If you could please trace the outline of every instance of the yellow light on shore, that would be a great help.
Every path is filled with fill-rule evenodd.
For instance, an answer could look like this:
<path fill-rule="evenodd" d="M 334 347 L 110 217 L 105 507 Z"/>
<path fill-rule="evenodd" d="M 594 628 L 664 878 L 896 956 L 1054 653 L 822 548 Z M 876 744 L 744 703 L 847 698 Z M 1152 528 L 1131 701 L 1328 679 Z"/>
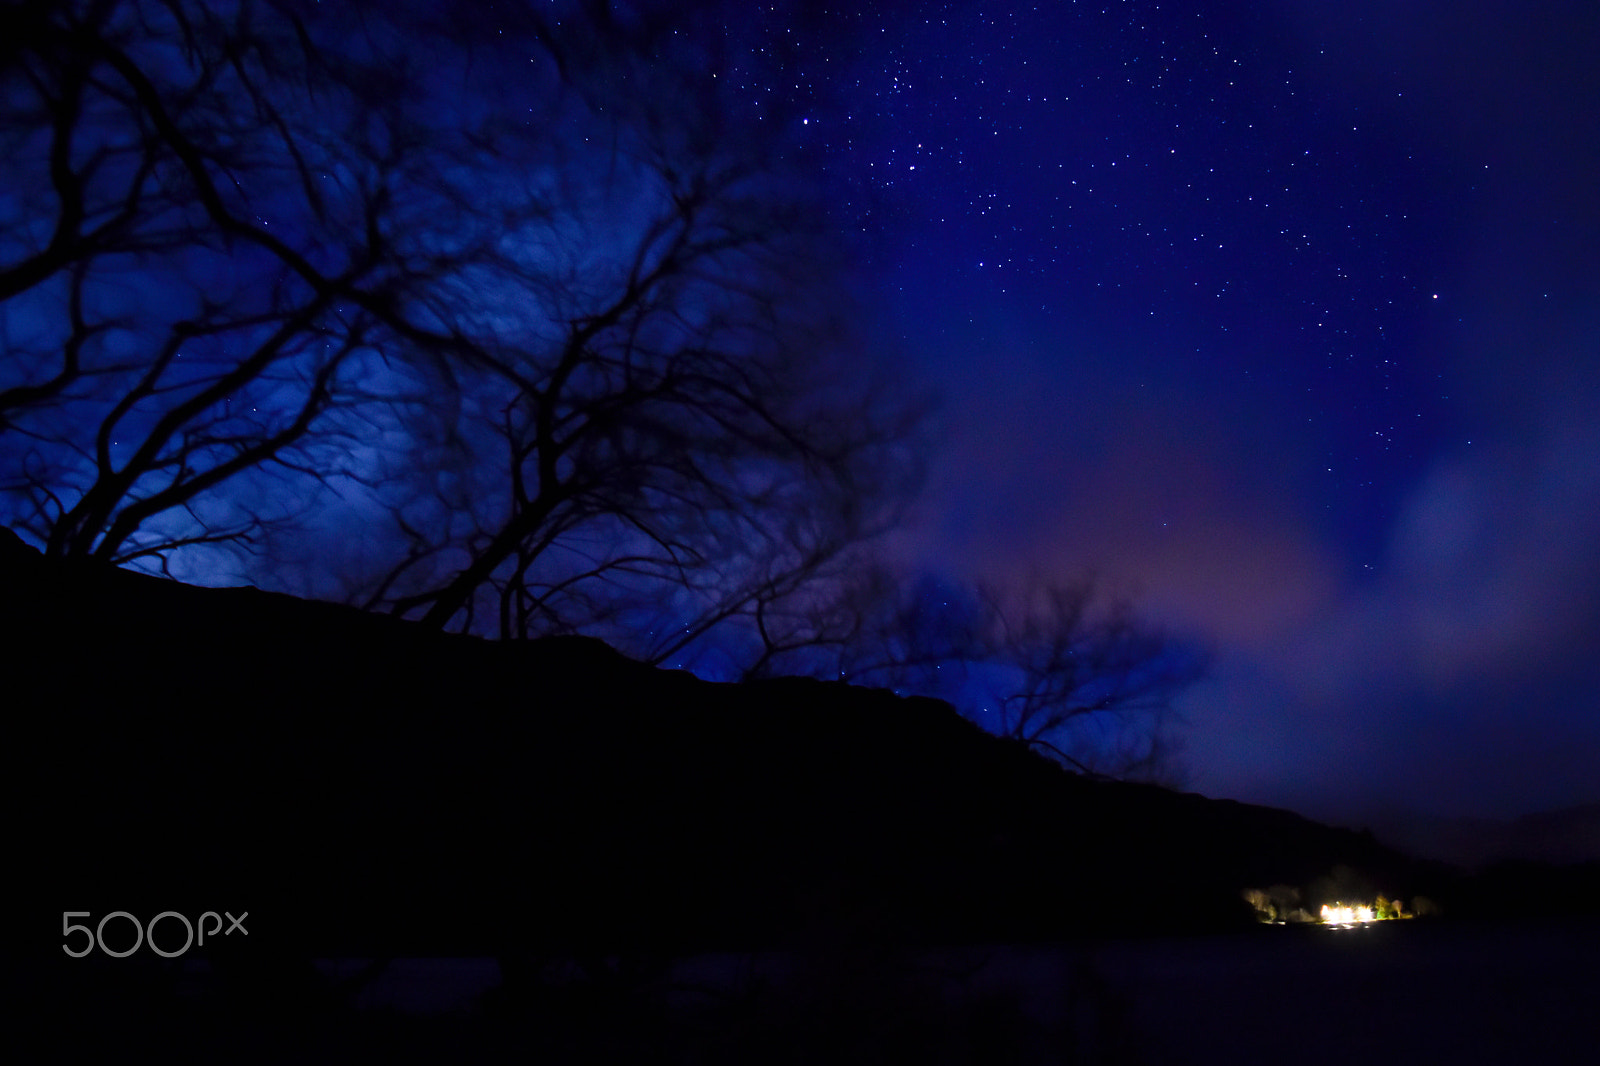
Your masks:
<path fill-rule="evenodd" d="M 1376 920 L 1373 908 L 1368 906 L 1347 906 L 1340 904 L 1330 905 L 1324 904 L 1321 909 L 1321 918 L 1323 923 L 1337 925 L 1352 925 L 1369 922 Z"/>

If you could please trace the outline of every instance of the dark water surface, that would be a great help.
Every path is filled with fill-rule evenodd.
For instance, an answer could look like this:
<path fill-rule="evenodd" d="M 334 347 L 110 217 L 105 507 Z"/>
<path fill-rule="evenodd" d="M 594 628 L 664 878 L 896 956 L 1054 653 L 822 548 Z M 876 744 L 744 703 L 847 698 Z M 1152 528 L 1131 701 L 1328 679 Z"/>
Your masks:
<path fill-rule="evenodd" d="M 791 956 L 706 956 L 673 964 L 662 982 L 671 1010 L 703 1015 L 708 1025 L 804 1026 L 808 1009 L 832 1017 L 853 1004 L 885 1027 L 913 1025 L 926 1012 L 931 1024 L 954 1025 L 975 1061 L 983 1057 L 972 1014 L 985 1018 L 1002 1059 L 1035 1062 L 1298 1064 L 1600 1063 L 1600 918 L 1565 922 L 1391 922 L 1347 929 L 1266 927 L 1239 935 L 1049 947 L 995 947 L 923 953 L 913 959 L 859 951 L 803 961 Z M 414 962 L 399 966 L 363 993 L 363 1002 L 413 1010 L 461 1009 L 497 982 L 497 967 L 481 962 Z M 947 1042 L 934 1061 L 962 1061 L 960 1049 Z M 717 1013 L 743 994 L 746 1006 Z"/>
<path fill-rule="evenodd" d="M 1265 927 L 1256 936 L 1108 946 L 1098 953 L 1096 967 L 1137 1061 L 1153 1063 L 1439 1064 L 1600 1063 L 1600 919 L 1568 922 L 1469 924 L 1390 921 L 1351 929 Z"/>
<path fill-rule="evenodd" d="M 309 1062 L 827 1062 L 1198 1064 L 1524 1064 L 1600 1062 L 1600 918 L 1561 922 L 1391 922 L 1350 929 L 1263 927 L 1232 935 L 1048 946 L 998 946 L 909 953 L 821 946 L 810 953 L 706 956 L 545 968 L 542 980 L 508 989 L 493 959 L 396 959 L 338 1007 L 315 1015 L 217 998 L 215 974 L 192 961 L 169 991 L 135 1006 L 117 1000 L 131 994 L 114 982 L 91 993 L 58 982 L 52 997 L 51 1040 L 60 1061 L 90 1061 L 156 1038 L 170 1061 Z M 337 980 L 371 969 L 361 960 L 322 960 L 316 969 Z"/>

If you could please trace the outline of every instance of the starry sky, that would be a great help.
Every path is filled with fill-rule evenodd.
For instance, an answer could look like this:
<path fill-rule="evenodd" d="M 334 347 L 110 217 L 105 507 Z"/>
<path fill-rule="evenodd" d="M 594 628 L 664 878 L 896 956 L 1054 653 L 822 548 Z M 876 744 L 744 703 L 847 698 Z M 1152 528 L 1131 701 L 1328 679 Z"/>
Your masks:
<path fill-rule="evenodd" d="M 1600 799 L 1600 360 L 1600 10 L 1587 3 L 1260 0 L 1189 5 L 1112 0 L 1034 4 L 960 0 L 835 8 L 797 2 L 744 10 L 729 29 L 749 50 L 733 74 L 772 122 L 789 124 L 856 250 L 869 327 L 909 374 L 945 397 L 930 489 L 899 549 L 929 565 L 981 578 L 1026 581 L 1094 572 L 1105 588 L 1132 596 L 1150 620 L 1214 648 L 1212 677 L 1183 696 L 1190 788 L 1212 795 L 1286 806 L 1323 819 L 1376 823 L 1395 811 L 1502 817 Z"/>

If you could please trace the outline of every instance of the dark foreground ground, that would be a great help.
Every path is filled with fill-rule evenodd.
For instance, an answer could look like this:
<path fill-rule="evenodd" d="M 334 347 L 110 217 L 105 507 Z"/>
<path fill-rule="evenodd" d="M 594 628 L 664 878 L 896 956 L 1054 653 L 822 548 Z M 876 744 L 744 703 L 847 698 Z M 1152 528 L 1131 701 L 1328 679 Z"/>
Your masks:
<path fill-rule="evenodd" d="M 1238 934 L 1049 946 L 965 948 L 910 953 L 821 945 L 811 952 L 545 963 L 515 993 L 502 988 L 500 966 L 491 959 L 400 959 L 362 984 L 363 960 L 322 960 L 317 975 L 325 992 L 342 983 L 344 999 L 326 995 L 318 1006 L 269 986 L 243 991 L 198 965 L 118 970 L 107 961 L 77 969 L 67 960 L 44 975 L 9 973 L 8 1004 L 25 1027 L 7 1027 L 12 1039 L 37 1024 L 44 1040 L 26 1061 L 108 1061 L 157 1053 L 161 1062 L 875 1063 L 1410 1064 L 1592 1063 L 1600 1037 L 1600 920 L 1562 922 L 1413 922 L 1346 930 L 1265 927 Z"/>

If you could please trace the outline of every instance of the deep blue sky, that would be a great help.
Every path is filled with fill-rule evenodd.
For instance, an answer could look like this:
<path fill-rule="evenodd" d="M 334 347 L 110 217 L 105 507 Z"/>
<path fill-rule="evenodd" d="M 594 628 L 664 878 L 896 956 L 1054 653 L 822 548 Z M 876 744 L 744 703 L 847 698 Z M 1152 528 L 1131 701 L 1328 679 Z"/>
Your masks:
<path fill-rule="evenodd" d="M 735 30 L 759 42 L 747 88 L 809 145 L 862 258 L 862 299 L 915 375 L 944 392 L 948 440 L 907 548 L 941 568 L 1021 580 L 1095 570 L 1110 589 L 1134 594 L 1150 618 L 1212 642 L 1220 654 L 1212 680 L 1185 696 L 1193 788 L 1352 821 L 1392 808 L 1504 816 L 1600 798 L 1600 362 L 1600 10 L 1590 4 L 1274 0 L 1193 5 L 1128 2 L 1029 4 L 973 1 L 832 9 L 806 4 L 760 8 Z"/>

